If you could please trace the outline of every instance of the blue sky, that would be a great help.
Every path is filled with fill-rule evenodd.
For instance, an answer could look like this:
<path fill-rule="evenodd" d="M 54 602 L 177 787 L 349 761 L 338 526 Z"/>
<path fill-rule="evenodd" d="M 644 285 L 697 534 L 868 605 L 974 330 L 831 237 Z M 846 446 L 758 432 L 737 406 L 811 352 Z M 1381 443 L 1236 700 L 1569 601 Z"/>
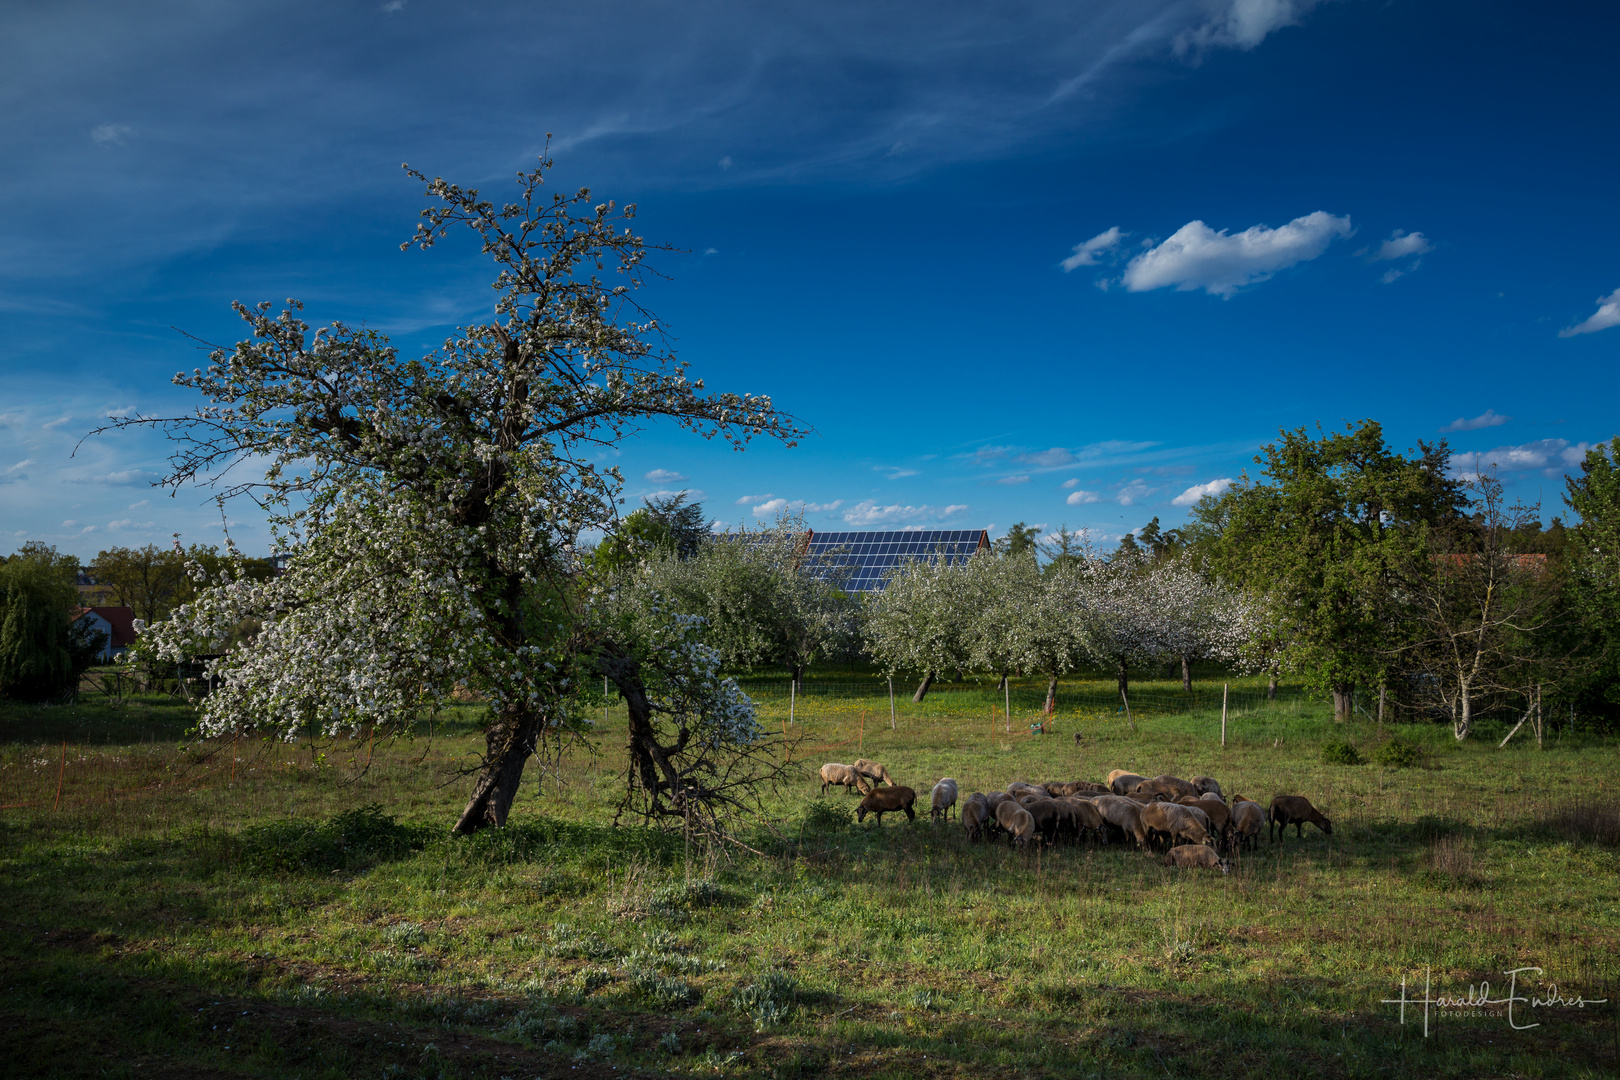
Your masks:
<path fill-rule="evenodd" d="M 1559 513 L 1562 478 L 1586 446 L 1619 434 L 1620 242 L 1618 12 L 1610 5 L 1254 0 L 888 4 L 624 3 L 613 5 L 400 3 L 64 3 L 5 4 L 0 66 L 0 548 L 39 538 L 86 557 L 113 544 L 219 539 L 221 519 L 202 491 L 170 496 L 148 485 L 164 470 L 163 441 L 129 434 L 74 444 L 108 412 L 166 412 L 192 404 L 167 378 L 202 361 L 187 333 L 226 344 L 241 336 L 229 302 L 300 297 L 312 321 L 365 322 L 416 352 L 489 313 L 488 266 L 469 243 L 401 254 L 423 199 L 399 163 L 499 194 L 553 134 L 556 183 L 639 204 L 643 235 L 678 246 L 647 299 L 710 387 L 768 393 L 817 432 L 796 450 L 762 445 L 743 454 L 657 428 L 621 447 L 627 497 L 691 488 L 725 522 L 802 504 L 816 528 L 1070 524 L 1110 539 L 1155 517 L 1177 524 L 1194 496 L 1238 475 L 1278 429 L 1377 418 L 1398 449 L 1435 437 L 1500 468 L 1514 493 Z M 249 551 L 269 542 L 247 507 L 234 509 L 232 531 Z"/>

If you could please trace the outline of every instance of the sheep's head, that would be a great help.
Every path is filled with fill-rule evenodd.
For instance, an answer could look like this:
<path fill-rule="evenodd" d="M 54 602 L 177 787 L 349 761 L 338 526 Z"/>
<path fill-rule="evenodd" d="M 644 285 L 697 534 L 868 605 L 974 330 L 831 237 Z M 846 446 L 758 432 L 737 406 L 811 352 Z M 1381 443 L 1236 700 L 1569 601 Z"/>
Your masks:
<path fill-rule="evenodd" d="M 1324 815 L 1319 815 L 1320 824 L 1324 833 L 1328 835 L 1332 835 L 1332 825 L 1328 818 Z"/>

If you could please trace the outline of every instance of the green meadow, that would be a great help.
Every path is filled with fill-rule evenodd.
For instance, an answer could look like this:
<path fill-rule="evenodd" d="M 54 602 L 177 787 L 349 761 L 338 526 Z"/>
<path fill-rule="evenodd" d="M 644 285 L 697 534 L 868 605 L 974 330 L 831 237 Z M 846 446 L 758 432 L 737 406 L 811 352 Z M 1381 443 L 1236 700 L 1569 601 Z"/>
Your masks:
<path fill-rule="evenodd" d="M 1066 680 L 1049 733 L 1031 733 L 1045 683 L 944 685 L 919 706 L 863 672 L 824 669 L 790 699 L 780 676 L 749 679 L 768 729 L 787 739 L 796 770 L 731 844 L 714 850 L 615 816 L 623 784 L 623 709 L 604 708 L 594 741 L 542 776 L 532 765 L 507 829 L 452 839 L 478 745 L 476 704 L 432 717 L 410 741 L 197 741 L 189 706 L 162 695 L 50 708 L 0 704 L 0 1074 L 11 1076 L 499 1077 L 662 1075 L 928 1077 L 1596 1077 L 1620 1074 L 1620 740 L 1553 724 L 1540 750 L 1525 732 L 1498 750 L 1505 727 L 1489 721 L 1463 746 L 1440 724 L 1333 723 L 1326 705 L 1287 685 L 1272 702 L 1252 680 L 1231 683 L 1223 748 L 1220 676 L 1205 673 L 1190 704 L 1175 681 L 1134 683 L 1129 719 L 1109 681 Z M 928 821 L 930 785 L 951 774 L 966 793 L 1024 780 L 1102 779 L 1112 769 L 1218 777 L 1228 795 L 1306 794 L 1334 823 L 1236 856 L 1230 873 L 1174 870 L 1125 844 L 1020 850 L 966 842 L 957 823 Z M 817 767 L 865 756 L 919 792 L 919 820 L 854 821 L 855 796 L 818 792 Z M 1418 750 L 1410 767 L 1380 766 L 1375 751 L 1392 737 Z M 1367 763 L 1324 764 L 1328 741 L 1351 743 Z"/>

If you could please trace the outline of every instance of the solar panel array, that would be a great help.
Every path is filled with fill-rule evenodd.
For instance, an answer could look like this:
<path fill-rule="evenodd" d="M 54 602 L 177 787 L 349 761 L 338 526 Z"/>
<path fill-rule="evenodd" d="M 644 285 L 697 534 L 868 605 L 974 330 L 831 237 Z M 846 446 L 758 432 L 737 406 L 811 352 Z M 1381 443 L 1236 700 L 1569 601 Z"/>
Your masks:
<path fill-rule="evenodd" d="M 877 592 L 883 589 L 885 576 L 896 564 L 909 559 L 945 560 L 949 564 L 959 563 L 990 543 L 985 529 L 951 530 L 810 532 L 805 554 L 810 565 L 837 569 L 849 573 L 843 587 L 850 592 Z"/>

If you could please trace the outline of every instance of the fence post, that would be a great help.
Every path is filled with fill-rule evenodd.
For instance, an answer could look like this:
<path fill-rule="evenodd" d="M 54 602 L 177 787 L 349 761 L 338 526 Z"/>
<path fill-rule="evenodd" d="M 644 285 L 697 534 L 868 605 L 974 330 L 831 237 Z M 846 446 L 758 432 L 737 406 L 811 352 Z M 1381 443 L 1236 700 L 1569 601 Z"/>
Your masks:
<path fill-rule="evenodd" d="M 67 750 L 67 744 L 65 740 L 62 745 L 62 752 L 59 776 L 59 781 L 53 806 L 53 812 L 59 808 L 65 777 L 65 769 Z"/>
<path fill-rule="evenodd" d="M 1004 703 L 1010 731 L 1010 680 L 1005 678 L 1003 679 L 1004 696 Z"/>
<path fill-rule="evenodd" d="M 1121 697 L 1123 702 L 1128 724 L 1131 730 L 1134 731 L 1134 721 L 1132 717 L 1127 693 L 1121 688 Z"/>
<path fill-rule="evenodd" d="M 794 721 L 795 708 L 796 704 L 796 682 L 790 679 L 790 715 L 788 719 L 788 724 L 792 725 Z"/>
<path fill-rule="evenodd" d="M 1227 707 L 1229 684 L 1223 684 L 1223 699 L 1221 719 L 1221 745 L 1224 749 L 1226 745 L 1227 713 Z"/>
<path fill-rule="evenodd" d="M 888 678 L 889 697 L 891 706 L 891 730 L 897 730 L 896 717 L 896 705 L 893 687 L 892 676 Z"/>
<path fill-rule="evenodd" d="M 866 716 L 866 711 L 864 708 L 861 715 L 860 727 L 859 748 L 861 753 L 864 753 L 864 728 Z"/>

